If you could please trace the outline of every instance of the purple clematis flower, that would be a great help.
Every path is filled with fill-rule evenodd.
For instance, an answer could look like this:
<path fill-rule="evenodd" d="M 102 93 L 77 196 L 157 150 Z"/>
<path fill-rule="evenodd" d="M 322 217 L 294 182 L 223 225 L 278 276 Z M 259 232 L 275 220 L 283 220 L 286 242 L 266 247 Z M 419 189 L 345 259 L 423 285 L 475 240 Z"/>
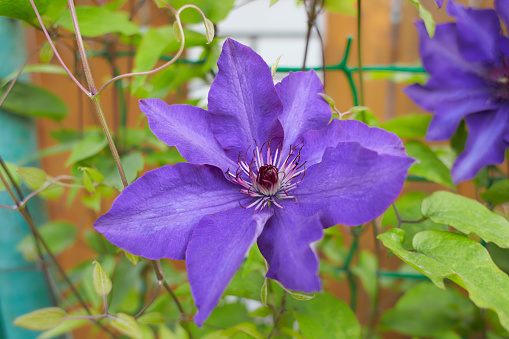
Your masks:
<path fill-rule="evenodd" d="M 338 224 L 357 225 L 370 221 L 382 213 L 398 195 L 404 183 L 407 171 L 413 160 L 406 155 L 401 141 L 393 134 L 377 128 L 371 128 L 358 121 L 331 121 L 331 107 L 317 94 L 323 92 L 322 84 L 314 71 L 292 73 L 275 86 L 269 68 L 262 58 L 248 47 L 228 38 L 224 44 L 218 63 L 219 71 L 210 89 L 207 110 L 187 105 L 169 105 L 158 99 L 140 100 L 141 110 L 147 115 L 150 128 L 159 139 L 176 147 L 190 163 L 180 163 L 150 171 L 126 188 L 114 202 L 109 212 L 99 218 L 93 226 L 112 243 L 134 254 L 153 259 L 167 258 L 185 260 L 192 294 L 198 309 L 194 319 L 200 327 L 216 305 L 252 245 L 257 241 L 259 248 L 269 265 L 268 278 L 276 279 L 289 289 L 310 292 L 321 290 L 321 282 L 318 276 L 318 259 L 310 244 L 322 238 L 324 228 Z"/>
<path fill-rule="evenodd" d="M 509 23 L 509 0 L 495 0 L 495 10 L 466 8 L 450 0 L 447 4 L 447 13 L 456 18 L 456 23 L 448 23 L 437 25 L 434 38 L 429 38 L 422 22 L 417 23 L 420 40 L 420 54 L 424 66 L 430 75 L 430 79 L 424 86 L 416 84 L 406 88 L 405 93 L 424 109 L 433 112 L 433 117 L 427 132 L 427 140 L 445 140 L 452 137 L 464 117 L 469 132 L 465 148 L 455 161 L 451 171 L 453 181 L 457 183 L 473 178 L 482 167 L 490 165 L 503 163 L 505 150 L 509 147 L 509 39 L 502 34 L 499 16 L 507 27 Z"/>

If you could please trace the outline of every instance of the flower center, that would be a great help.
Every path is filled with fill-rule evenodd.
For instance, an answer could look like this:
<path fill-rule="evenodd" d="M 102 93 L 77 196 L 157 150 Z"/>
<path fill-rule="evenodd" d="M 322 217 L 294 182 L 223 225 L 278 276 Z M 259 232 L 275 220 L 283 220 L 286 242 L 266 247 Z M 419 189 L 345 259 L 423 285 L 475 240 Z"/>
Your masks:
<path fill-rule="evenodd" d="M 498 63 L 491 63 L 487 68 L 484 78 L 491 90 L 493 97 L 498 101 L 504 101 L 509 100 L 509 58 L 502 56 Z"/>
<path fill-rule="evenodd" d="M 276 148 L 271 150 L 270 142 L 266 144 L 266 148 L 264 143 L 260 149 L 257 145 L 253 152 L 253 156 L 248 165 L 247 154 L 247 150 L 243 160 L 239 154 L 238 166 L 239 166 L 235 174 L 231 173 L 228 169 L 227 174 L 231 181 L 240 185 L 244 188 L 239 191 L 255 199 L 248 207 L 241 206 L 245 208 L 255 207 L 255 211 L 262 210 L 272 203 L 276 206 L 283 209 L 279 201 L 286 199 L 296 199 L 295 196 L 290 195 L 289 192 L 297 187 L 304 177 L 305 172 L 304 163 L 299 165 L 301 147 L 296 146 L 289 149 L 288 155 L 284 159 L 281 144 Z"/>

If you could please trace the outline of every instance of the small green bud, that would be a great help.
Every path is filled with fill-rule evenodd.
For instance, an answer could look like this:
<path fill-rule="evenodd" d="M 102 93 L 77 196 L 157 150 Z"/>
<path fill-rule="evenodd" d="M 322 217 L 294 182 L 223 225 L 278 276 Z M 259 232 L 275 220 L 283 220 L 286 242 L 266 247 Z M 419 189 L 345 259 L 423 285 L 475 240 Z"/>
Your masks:
<path fill-rule="evenodd" d="M 102 267 L 99 262 L 95 261 L 94 260 L 95 267 L 93 273 L 93 280 L 94 288 L 97 294 L 101 296 L 105 296 L 105 295 L 109 294 L 112 288 L 112 283 L 110 279 L 105 271 Z"/>
<path fill-rule="evenodd" d="M 173 25 L 173 32 L 175 40 L 180 43 L 182 39 L 181 34 L 178 23 L 176 20 Z"/>
<path fill-rule="evenodd" d="M 329 96 L 323 93 L 318 93 L 318 95 L 320 95 L 333 109 L 336 106 L 335 101 Z"/>
<path fill-rule="evenodd" d="M 139 256 L 134 255 L 124 250 L 126 257 L 133 265 L 134 266 L 136 266 L 139 260 Z"/>
<path fill-rule="evenodd" d="M 208 45 L 213 39 L 215 34 L 215 30 L 214 25 L 208 18 L 205 18 L 204 23 L 206 31 L 206 35 L 207 43 Z"/>

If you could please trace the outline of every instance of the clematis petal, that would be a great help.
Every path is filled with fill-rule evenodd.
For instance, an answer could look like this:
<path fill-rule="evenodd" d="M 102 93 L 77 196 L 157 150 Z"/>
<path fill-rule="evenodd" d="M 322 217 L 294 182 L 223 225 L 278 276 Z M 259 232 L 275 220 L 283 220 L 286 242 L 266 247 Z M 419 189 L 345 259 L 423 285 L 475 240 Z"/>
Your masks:
<path fill-rule="evenodd" d="M 343 142 L 357 142 L 365 148 L 378 152 L 380 154 L 388 154 L 398 156 L 406 156 L 402 142 L 396 135 L 379 128 L 369 126 L 357 120 L 340 120 L 334 119 L 331 123 L 321 130 L 315 130 L 305 133 L 303 137 L 303 147 L 301 153 L 301 159 L 306 162 L 308 168 L 312 165 L 322 161 L 322 157 L 325 151 L 329 147 L 334 147 Z"/>
<path fill-rule="evenodd" d="M 504 155 L 505 151 L 509 146 L 509 142 L 503 139 L 509 132 L 509 104 L 503 104 L 498 110 L 478 113 L 473 115 L 467 116 L 465 120 L 469 132 L 466 145 L 464 151 L 459 155 L 454 164 L 451 171 L 453 182 L 457 183 L 471 179 L 476 175 L 479 170 L 486 166 L 490 165 L 501 164 L 504 160 Z"/>
<path fill-rule="evenodd" d="M 218 63 L 219 70 L 210 90 L 208 100 L 208 110 L 211 115 L 212 130 L 228 156 L 233 160 L 237 160 L 239 154 L 243 154 L 249 147 L 253 147 L 255 139 L 260 145 L 271 140 L 276 144 L 283 139 L 283 129 L 277 117 L 283 112 L 283 107 L 274 87 L 270 69 L 263 59 L 250 48 L 228 38 L 224 44 Z"/>
<path fill-rule="evenodd" d="M 167 258 L 180 260 L 185 258 L 185 251 L 194 228 L 204 216 L 236 207 L 245 196 L 239 192 L 238 186 L 227 181 L 220 169 L 212 166 L 183 163 L 179 163 L 172 166 L 166 166 L 150 171 L 123 190 L 114 202 L 109 212 L 100 217 L 94 224 L 95 229 L 106 237 L 111 243 L 132 253 L 151 259 Z"/>
<path fill-rule="evenodd" d="M 480 9 L 466 8 L 450 0 L 447 4 L 447 13 L 455 18 L 458 32 L 457 34 L 459 47 L 463 57 L 470 62 L 476 62 L 494 59 L 496 55 L 496 41 L 501 31 L 500 23 L 496 11 L 489 9 Z"/>
<path fill-rule="evenodd" d="M 198 107 L 187 105 L 169 105 L 159 99 L 145 99 L 140 101 L 140 110 L 147 115 L 150 128 L 157 138 L 170 146 L 175 146 L 183 157 L 191 163 L 213 165 L 220 168 L 224 171 L 236 168 L 237 164 L 227 157 L 224 151 L 212 132 L 210 124 L 210 118 L 208 112 Z"/>
<path fill-rule="evenodd" d="M 195 229 L 186 252 L 186 261 L 188 276 L 192 294 L 199 312 L 193 318 L 198 327 L 202 325 L 218 302 L 230 281 L 259 235 L 268 219 L 272 216 L 272 210 L 254 213 L 252 209 L 244 209 L 239 206 L 235 208 L 204 217 Z"/>
<path fill-rule="evenodd" d="M 358 142 L 340 142 L 336 148 L 329 147 L 325 150 L 322 161 L 308 168 L 305 178 L 293 192 L 298 201 L 297 206 L 301 214 L 311 216 L 321 210 L 322 214 L 321 221 L 325 227 L 341 224 L 352 226 L 367 222 L 377 217 L 387 209 L 400 192 L 404 184 L 408 169 L 414 160 L 406 156 L 398 156 L 390 154 L 379 154 L 372 150 L 365 148 Z"/>
<path fill-rule="evenodd" d="M 423 86 L 419 84 L 415 84 L 406 88 L 405 92 L 416 104 L 425 109 L 434 113 L 434 115 L 427 131 L 427 140 L 445 140 L 451 138 L 455 132 L 461 120 L 467 115 L 490 109 L 496 108 L 497 104 L 492 100 L 490 100 L 491 96 L 490 88 L 484 84 L 478 87 L 468 88 L 464 86 L 457 87 Z"/>
<path fill-rule="evenodd" d="M 307 217 L 301 216 L 293 204 L 287 204 L 284 210 L 276 209 L 273 216 L 267 223 L 263 231 L 258 239 L 258 245 L 261 252 L 266 259 L 269 265 L 269 270 L 266 276 L 280 282 L 287 288 L 298 291 L 309 292 L 319 291 L 321 288 L 321 281 L 318 276 L 319 260 L 317 255 L 310 245 L 323 237 L 323 229 L 318 215 Z"/>
<path fill-rule="evenodd" d="M 506 0 L 495 0 L 494 4 L 496 11 L 498 15 L 502 20 L 507 28 L 509 28 L 509 2 Z"/>
<path fill-rule="evenodd" d="M 279 83 L 276 86 L 276 90 L 283 104 L 284 109 L 282 114 L 279 118 L 284 130 L 284 138 L 283 149 L 287 150 L 290 145 L 294 145 L 304 132 L 310 130 L 321 129 L 327 125 L 331 118 L 331 109 L 329 105 L 318 93 L 324 93 L 323 86 L 315 71 L 311 70 L 306 72 L 292 72 Z"/>
<path fill-rule="evenodd" d="M 439 9 L 440 8 L 444 5 L 443 4 L 444 0 L 435 0 L 436 3 Z"/>

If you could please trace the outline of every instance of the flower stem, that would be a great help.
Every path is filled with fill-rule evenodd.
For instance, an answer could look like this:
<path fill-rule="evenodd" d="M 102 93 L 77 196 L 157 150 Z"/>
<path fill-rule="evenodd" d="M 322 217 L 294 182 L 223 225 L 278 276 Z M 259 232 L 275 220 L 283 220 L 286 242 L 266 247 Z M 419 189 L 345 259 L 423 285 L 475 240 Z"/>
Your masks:
<path fill-rule="evenodd" d="M 170 295 L 176 304 L 182 317 L 183 317 L 187 316 L 180 302 L 169 285 L 164 279 L 164 277 L 160 269 L 156 260 L 151 260 L 151 263 L 157 276 L 158 282 L 161 282 L 165 289 Z"/>
<path fill-rule="evenodd" d="M 81 84 L 67 67 L 63 61 L 55 46 L 54 45 L 50 36 L 34 3 L 34 0 L 29 0 L 36 15 L 38 19 L 40 25 L 50 45 L 61 65 L 70 77 L 82 91 L 88 95 L 90 95 L 90 92 L 86 89 Z"/>
<path fill-rule="evenodd" d="M 361 25 L 362 13 L 361 0 L 357 0 L 357 38 L 358 66 L 359 76 L 360 98 L 360 105 L 364 107 L 364 95 L 363 74 L 362 64 L 361 41 Z"/>
<path fill-rule="evenodd" d="M 380 287 L 381 289 L 380 280 L 380 258 L 382 257 L 381 252 L 380 244 L 377 238 L 378 234 L 378 225 L 374 219 L 372 223 L 373 229 L 373 233 L 375 245 L 375 255 L 377 259 L 377 265 L 375 273 L 375 293 L 373 297 L 372 304 L 372 311 L 370 317 L 368 331 L 366 338 L 369 339 L 373 336 L 373 334 L 376 324 L 378 318 L 380 313 L 379 305 L 380 297 Z"/>
<path fill-rule="evenodd" d="M 102 108 L 100 104 L 99 98 L 97 95 L 91 98 L 94 104 L 95 109 L 104 133 L 107 139 L 108 143 L 119 173 L 123 184 L 124 188 L 128 186 L 128 182 L 125 173 L 116 147 L 110 132 L 108 128 L 106 120 L 103 113 Z"/>
<path fill-rule="evenodd" d="M 162 286 L 162 282 L 160 281 L 158 281 L 158 285 L 156 290 L 154 294 L 149 301 L 134 317 L 135 318 L 137 318 L 142 315 L 145 311 L 155 300 L 160 292 Z"/>

